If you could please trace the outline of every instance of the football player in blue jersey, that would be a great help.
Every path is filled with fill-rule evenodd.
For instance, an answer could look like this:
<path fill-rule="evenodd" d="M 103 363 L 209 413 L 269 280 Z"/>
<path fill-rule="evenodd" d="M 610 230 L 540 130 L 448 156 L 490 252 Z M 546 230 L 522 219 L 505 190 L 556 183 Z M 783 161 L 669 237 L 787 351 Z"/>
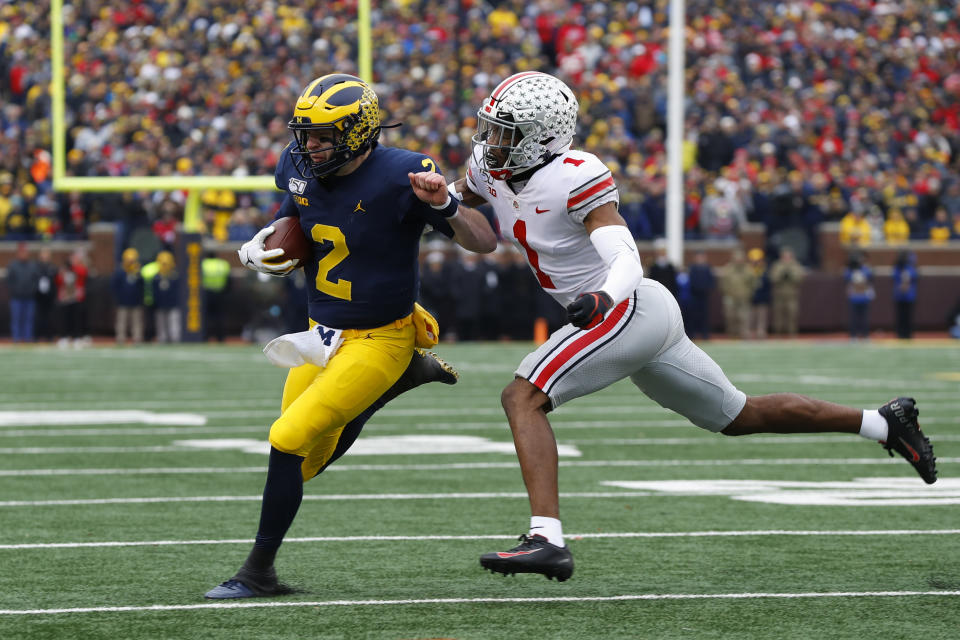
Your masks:
<path fill-rule="evenodd" d="M 363 80 L 347 74 L 330 74 L 311 81 L 299 96 L 289 125 L 295 140 L 283 151 L 276 170 L 276 186 L 287 193 L 276 217 L 298 216 L 305 235 L 313 241 L 313 260 L 303 266 L 309 283 L 309 312 L 311 328 L 320 325 L 321 335 L 338 336 L 339 345 L 322 366 L 308 362 L 290 369 L 283 390 L 280 415 L 268 432 L 271 447 L 258 531 L 252 551 L 235 576 L 205 594 L 212 600 L 282 595 L 291 590 L 277 580 L 274 558 L 303 498 L 303 483 L 317 475 L 351 446 L 366 419 L 389 398 L 431 378 L 431 364 L 415 347 L 436 343 L 436 323 L 415 301 L 418 290 L 418 253 L 422 233 L 428 224 L 470 251 L 489 253 L 497 247 L 497 236 L 481 212 L 460 206 L 459 199 L 451 197 L 433 159 L 423 154 L 377 144 L 381 126 L 378 96 Z M 264 250 L 264 238 L 273 232 L 269 225 L 241 248 L 239 257 L 246 266 L 264 273 L 282 276 L 298 266 L 295 260 L 284 258 L 282 249 Z M 421 368 L 401 377 L 412 361 Z"/>

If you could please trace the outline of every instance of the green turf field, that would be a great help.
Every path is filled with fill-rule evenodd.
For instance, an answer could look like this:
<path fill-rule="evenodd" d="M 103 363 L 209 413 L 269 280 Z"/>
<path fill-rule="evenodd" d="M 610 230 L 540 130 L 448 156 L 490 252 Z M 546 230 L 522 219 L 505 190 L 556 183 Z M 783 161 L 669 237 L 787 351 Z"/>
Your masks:
<path fill-rule="evenodd" d="M 305 488 L 305 501 L 277 560 L 280 577 L 303 591 L 285 598 L 227 603 L 203 601 L 203 592 L 231 576 L 246 555 L 255 532 L 266 463 L 262 442 L 277 412 L 284 372 L 270 365 L 256 347 L 195 346 L 61 350 L 39 347 L 0 351 L 0 638 L 317 638 L 368 639 L 659 638 L 958 638 L 960 629 L 960 344 L 773 343 L 705 345 L 707 350 L 747 394 L 791 390 L 858 407 L 875 407 L 898 394 L 915 395 L 939 460 L 940 482 L 927 488 L 905 461 L 858 437 L 835 435 L 726 438 L 704 432 L 646 400 L 628 382 L 571 403 L 552 414 L 561 456 L 562 517 L 577 568 L 572 579 L 562 584 L 531 575 L 506 578 L 481 571 L 477 559 L 481 552 L 508 548 L 527 525 L 529 510 L 498 395 L 529 345 L 444 345 L 438 351 L 462 372 L 458 386 L 422 388 L 396 400 L 370 422 L 353 451 Z"/>

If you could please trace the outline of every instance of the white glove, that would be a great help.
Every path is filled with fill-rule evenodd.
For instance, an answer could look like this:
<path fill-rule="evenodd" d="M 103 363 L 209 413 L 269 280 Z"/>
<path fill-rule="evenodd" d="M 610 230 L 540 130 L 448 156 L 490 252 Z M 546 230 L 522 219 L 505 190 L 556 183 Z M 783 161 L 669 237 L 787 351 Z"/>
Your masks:
<path fill-rule="evenodd" d="M 297 266 L 298 260 L 288 260 L 278 263 L 267 263 L 263 261 L 281 257 L 285 253 L 281 247 L 270 250 L 264 250 L 264 244 L 265 238 L 274 232 L 275 228 L 271 225 L 262 229 L 250 240 L 241 246 L 238 252 L 241 263 L 250 269 L 271 275 L 281 276 L 287 274 Z"/>

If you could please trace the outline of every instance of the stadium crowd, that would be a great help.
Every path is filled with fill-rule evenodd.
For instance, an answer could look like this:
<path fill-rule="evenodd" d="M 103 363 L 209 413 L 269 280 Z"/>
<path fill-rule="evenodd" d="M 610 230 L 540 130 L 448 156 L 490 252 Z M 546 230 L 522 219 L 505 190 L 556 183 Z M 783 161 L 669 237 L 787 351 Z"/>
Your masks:
<path fill-rule="evenodd" d="M 806 264 L 818 263 L 814 231 L 822 221 L 842 221 L 843 241 L 856 246 L 924 239 L 940 243 L 960 238 L 960 7 L 937 0 L 799 0 L 772 2 L 745 0 L 688 0 L 685 169 L 686 233 L 695 238 L 734 239 L 747 221 L 765 224 L 771 248 L 788 243 Z M 135 0 L 117 5 L 78 0 L 64 6 L 69 176 L 271 175 L 278 154 L 290 138 L 285 126 L 296 94 L 309 79 L 333 71 L 357 73 L 356 3 L 348 0 L 310 0 L 296 5 L 235 0 Z M 579 140 L 611 166 L 620 187 L 622 211 L 635 237 L 646 239 L 664 235 L 667 2 L 571 2 L 567 0 L 396 0 L 373 4 L 374 83 L 388 122 L 404 122 L 402 128 L 383 131 L 386 143 L 427 151 L 450 176 L 462 168 L 470 149 L 476 106 L 501 79 L 520 69 L 537 68 L 559 75 L 577 91 L 581 106 Z M 58 194 L 51 190 L 49 4 L 27 1 L 0 6 L 0 238 L 81 238 L 91 220 L 117 220 L 128 230 L 149 224 L 167 241 L 181 211 L 184 193 Z M 278 200 L 270 193 L 207 192 L 203 195 L 205 230 L 220 241 L 245 239 L 271 216 Z"/>

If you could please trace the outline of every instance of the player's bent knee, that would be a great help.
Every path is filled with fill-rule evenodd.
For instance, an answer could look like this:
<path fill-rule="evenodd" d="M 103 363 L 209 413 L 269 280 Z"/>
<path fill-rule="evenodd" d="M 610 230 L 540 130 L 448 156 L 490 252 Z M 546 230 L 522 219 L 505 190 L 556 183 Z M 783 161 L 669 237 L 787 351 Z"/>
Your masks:
<path fill-rule="evenodd" d="M 739 436 L 757 433 L 759 429 L 759 414 L 752 405 L 748 396 L 744 407 L 732 422 L 718 432 L 726 436 Z"/>
<path fill-rule="evenodd" d="M 524 378 L 516 378 L 505 387 L 501 394 L 501 404 L 508 415 L 514 413 L 531 411 L 543 408 L 545 403 L 549 403 L 547 396 L 539 389 Z"/>
<path fill-rule="evenodd" d="M 282 416 L 272 424 L 269 434 L 269 443 L 276 449 L 284 453 L 294 454 L 302 456 L 306 456 L 309 451 L 309 443 L 306 436 L 305 430 L 296 428 L 289 420 L 284 420 Z"/>

